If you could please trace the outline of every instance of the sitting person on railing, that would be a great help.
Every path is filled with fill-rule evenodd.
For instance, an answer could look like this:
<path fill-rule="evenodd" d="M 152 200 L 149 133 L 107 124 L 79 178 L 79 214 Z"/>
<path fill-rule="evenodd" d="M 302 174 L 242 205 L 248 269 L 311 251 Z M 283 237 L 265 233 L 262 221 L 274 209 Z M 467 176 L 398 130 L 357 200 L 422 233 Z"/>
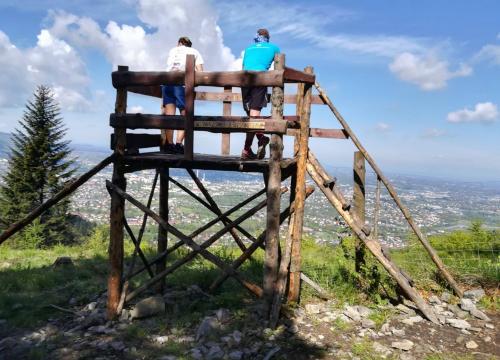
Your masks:
<path fill-rule="evenodd" d="M 280 51 L 279 47 L 269 42 L 270 36 L 267 29 L 259 29 L 254 40 L 254 44 L 246 48 L 244 52 L 243 63 L 243 70 L 262 71 L 267 71 L 273 62 L 275 54 L 278 54 Z M 243 107 L 248 117 L 260 117 L 262 108 L 267 106 L 267 87 L 242 87 L 241 90 L 243 103 Z M 251 148 L 254 137 L 254 133 L 247 133 L 243 151 L 240 157 L 245 160 L 257 159 L 263 159 L 266 154 L 266 147 L 269 142 L 269 137 L 265 136 L 261 133 L 257 133 L 258 143 L 258 147 L 257 154 L 253 153 Z"/>
<path fill-rule="evenodd" d="M 195 59 L 195 67 L 196 71 L 203 71 L 203 66 L 204 62 L 200 52 L 191 47 L 192 43 L 188 37 L 179 38 L 177 46 L 171 49 L 169 52 L 167 63 L 167 71 L 185 71 L 186 59 L 186 55 L 194 55 Z M 185 93 L 184 86 L 180 85 L 162 85 L 162 114 L 167 115 L 175 115 L 177 107 L 181 115 L 185 115 Z M 175 145 L 173 142 L 173 130 L 166 130 L 166 139 L 167 141 L 166 150 L 173 153 L 184 154 L 183 140 L 185 135 L 183 130 L 178 130 Z"/>

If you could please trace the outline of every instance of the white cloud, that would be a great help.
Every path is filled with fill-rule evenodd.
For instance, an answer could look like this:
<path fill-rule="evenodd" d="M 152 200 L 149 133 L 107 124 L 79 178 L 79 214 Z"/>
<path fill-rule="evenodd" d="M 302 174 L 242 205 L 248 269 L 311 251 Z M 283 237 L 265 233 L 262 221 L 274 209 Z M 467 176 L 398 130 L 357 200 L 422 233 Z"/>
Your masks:
<path fill-rule="evenodd" d="M 383 122 L 379 122 L 378 124 L 377 122 L 375 129 L 381 132 L 385 132 L 389 131 L 391 127 L 390 126 L 389 124 Z"/>
<path fill-rule="evenodd" d="M 0 73 L 0 106 L 9 107 L 23 106 L 36 87 L 42 84 L 51 86 L 62 108 L 68 110 L 80 110 L 88 107 L 89 103 L 85 96 L 89 80 L 84 63 L 72 47 L 66 42 L 56 38 L 47 30 L 42 30 L 37 37 L 37 42 L 35 46 L 27 49 L 20 49 L 11 43 L 7 35 L 0 31 L 0 66 L 5 70 Z"/>
<path fill-rule="evenodd" d="M 427 138 L 437 138 L 446 135 L 446 132 L 443 130 L 435 128 L 431 128 L 427 129 L 423 132 L 422 137 Z"/>
<path fill-rule="evenodd" d="M 129 113 L 144 113 L 144 109 L 143 106 L 138 105 L 136 106 L 131 106 L 128 110 Z"/>
<path fill-rule="evenodd" d="M 497 105 L 490 102 L 485 102 L 476 104 L 473 110 L 468 109 L 466 108 L 452 112 L 447 115 L 447 121 L 451 123 L 482 123 L 486 124 L 495 122 L 499 116 Z"/>
<path fill-rule="evenodd" d="M 481 60 L 485 60 L 490 61 L 496 65 L 500 65 L 500 45 L 495 45 L 489 44 L 482 47 L 482 48 L 475 57 L 476 59 Z"/>
<path fill-rule="evenodd" d="M 423 90 L 428 91 L 437 90 L 446 87 L 449 80 L 453 78 L 467 76 L 472 73 L 472 69 L 468 66 L 463 64 L 455 71 L 450 71 L 448 61 L 438 59 L 437 57 L 432 55 L 422 56 L 407 52 L 405 52 L 395 57 L 393 62 L 389 65 L 389 69 L 400 79 L 417 85 Z"/>
<path fill-rule="evenodd" d="M 168 52 L 176 44 L 179 36 L 189 36 L 193 42 L 193 46 L 200 51 L 205 61 L 205 68 L 209 70 L 220 70 L 235 69 L 237 65 L 236 58 L 228 47 L 224 45 L 222 32 L 217 23 L 217 16 L 210 3 L 202 0 L 161 0 L 155 1 L 139 0 L 137 4 L 137 13 L 139 18 L 146 26 L 132 26 L 111 21 L 102 30 L 98 23 L 92 19 L 84 17 L 80 17 L 60 11 L 51 13 L 52 24 L 50 31 L 60 38 L 76 46 L 94 48 L 101 51 L 114 68 L 118 65 L 128 65 L 131 70 L 161 70 L 165 69 Z"/>

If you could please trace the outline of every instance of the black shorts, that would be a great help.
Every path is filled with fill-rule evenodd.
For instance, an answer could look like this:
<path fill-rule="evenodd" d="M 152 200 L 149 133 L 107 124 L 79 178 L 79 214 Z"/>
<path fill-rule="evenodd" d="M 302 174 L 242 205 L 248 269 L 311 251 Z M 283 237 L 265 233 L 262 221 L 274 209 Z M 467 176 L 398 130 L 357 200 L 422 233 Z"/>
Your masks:
<path fill-rule="evenodd" d="M 248 114 L 250 110 L 260 110 L 264 107 L 266 107 L 268 102 L 267 97 L 268 97 L 267 92 L 267 87 L 242 87 L 241 90 L 243 105 L 244 109 Z"/>

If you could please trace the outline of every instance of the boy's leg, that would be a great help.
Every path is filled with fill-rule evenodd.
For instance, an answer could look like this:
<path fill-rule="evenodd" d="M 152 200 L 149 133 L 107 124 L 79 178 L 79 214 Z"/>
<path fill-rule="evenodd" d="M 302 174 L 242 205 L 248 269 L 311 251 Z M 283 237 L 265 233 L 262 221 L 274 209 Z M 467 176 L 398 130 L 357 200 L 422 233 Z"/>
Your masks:
<path fill-rule="evenodd" d="M 176 109 L 175 103 L 175 99 L 173 95 L 172 87 L 170 86 L 162 86 L 162 90 L 163 104 L 162 113 L 165 115 L 175 115 Z M 165 130 L 166 136 L 167 144 L 173 144 L 173 130 Z"/>
<path fill-rule="evenodd" d="M 182 144 L 184 140 L 185 136 L 185 131 L 183 130 L 179 130 L 177 131 L 176 142 L 178 144 Z M 183 117 L 185 114 L 185 110 L 180 110 L 180 113 Z"/>
<path fill-rule="evenodd" d="M 185 117 L 185 90 L 184 86 L 175 86 L 174 88 L 175 104 L 178 109 L 179 107 L 180 114 Z M 179 130 L 177 131 L 176 142 L 178 144 L 182 144 L 184 140 L 185 136 L 185 131 L 183 130 Z"/>

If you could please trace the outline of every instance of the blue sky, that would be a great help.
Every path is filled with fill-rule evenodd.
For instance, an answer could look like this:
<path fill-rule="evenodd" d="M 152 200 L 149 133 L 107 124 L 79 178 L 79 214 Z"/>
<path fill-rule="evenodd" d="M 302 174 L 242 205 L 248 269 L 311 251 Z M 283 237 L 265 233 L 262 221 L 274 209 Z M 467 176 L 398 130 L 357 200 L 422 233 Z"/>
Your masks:
<path fill-rule="evenodd" d="M 61 104 L 70 139 L 75 142 L 107 146 L 109 141 L 108 114 L 113 111 L 114 95 L 109 74 L 117 64 L 125 64 L 136 70 L 162 70 L 166 61 L 166 55 L 179 36 L 190 36 L 205 58 L 207 70 L 237 69 L 242 51 L 250 42 L 257 27 L 268 27 L 272 39 L 287 56 L 287 64 L 297 68 L 313 65 L 320 83 L 366 147 L 386 171 L 468 180 L 500 180 L 500 21 L 500 2 L 491 0 L 473 1 L 264 1 L 258 7 L 249 1 L 160 0 L 66 1 L 3 0 L 0 4 L 0 64 L 4 72 L 0 75 L 0 131 L 12 131 L 22 114 L 23 107 L 38 83 L 52 85 Z M 336 166 L 351 165 L 354 148 L 348 141 L 312 139 L 311 147 L 325 163 Z M 158 101 L 131 94 L 128 111 L 159 112 Z M 338 124 L 324 107 L 316 106 L 313 110 L 312 126 L 337 128 Z M 216 152 L 217 135 L 199 133 L 195 139 L 197 151 Z M 198 113 L 218 114 L 221 108 L 220 104 L 198 104 Z M 242 142 L 242 136 L 233 136 L 231 152 L 238 155 Z M 239 115 L 242 111 L 236 103 L 233 111 Z"/>

